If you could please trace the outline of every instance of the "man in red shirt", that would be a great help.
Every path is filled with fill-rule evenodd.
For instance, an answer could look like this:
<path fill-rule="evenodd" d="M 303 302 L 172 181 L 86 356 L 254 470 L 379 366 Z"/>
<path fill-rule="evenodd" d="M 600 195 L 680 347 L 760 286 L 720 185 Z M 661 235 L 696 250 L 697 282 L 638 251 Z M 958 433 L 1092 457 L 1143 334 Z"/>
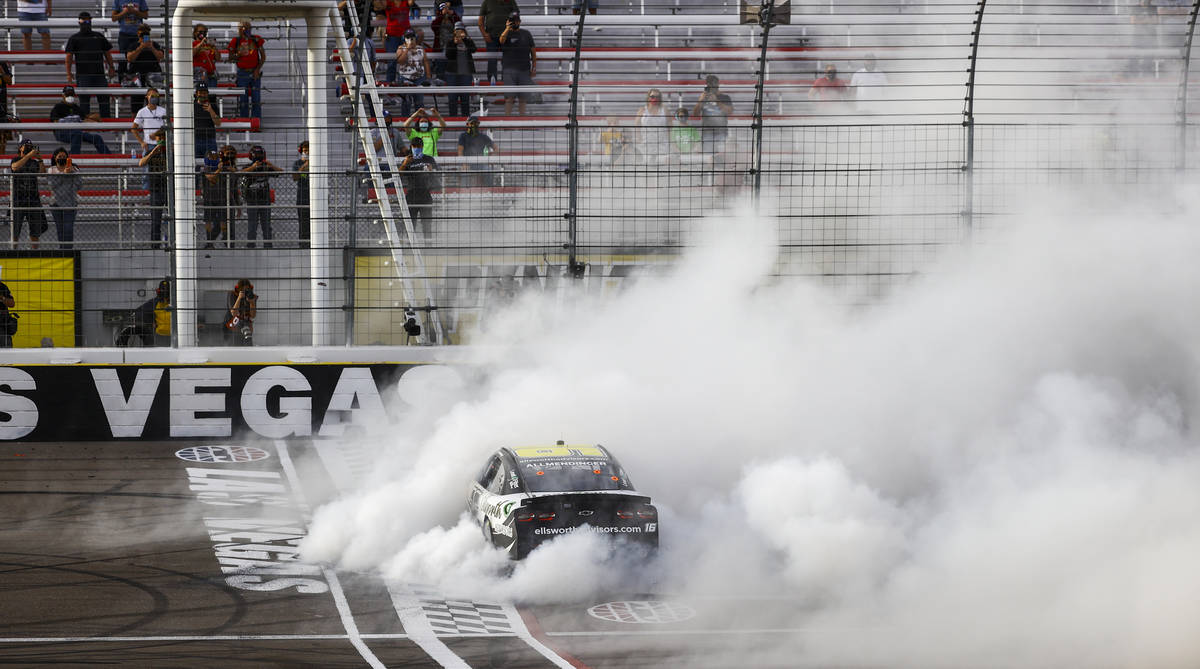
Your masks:
<path fill-rule="evenodd" d="M 239 97 L 239 117 L 244 118 L 248 117 L 261 119 L 261 76 L 266 57 L 263 47 L 265 41 L 262 37 L 252 34 L 250 21 L 242 21 L 239 25 L 239 34 L 230 41 L 228 49 L 228 60 L 236 63 L 236 85 L 247 92 Z"/>
<path fill-rule="evenodd" d="M 386 20 L 385 33 L 384 52 L 394 54 L 403 42 L 403 36 L 411 28 L 410 15 L 416 4 L 406 0 L 374 0 L 374 8 L 376 12 L 384 15 Z M 395 84 L 397 69 L 397 62 L 393 60 L 388 63 L 385 75 L 385 81 L 389 84 Z"/>
<path fill-rule="evenodd" d="M 834 101 L 843 101 L 847 99 L 849 91 L 846 81 L 838 78 L 836 65 L 827 64 L 824 71 L 826 75 L 814 81 L 808 93 L 809 100 Z"/>

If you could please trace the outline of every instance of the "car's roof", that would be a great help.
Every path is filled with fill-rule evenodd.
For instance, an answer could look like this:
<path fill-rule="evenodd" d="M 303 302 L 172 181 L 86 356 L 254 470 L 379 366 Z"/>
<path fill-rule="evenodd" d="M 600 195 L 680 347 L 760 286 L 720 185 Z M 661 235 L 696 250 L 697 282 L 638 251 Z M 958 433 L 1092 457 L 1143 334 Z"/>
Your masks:
<path fill-rule="evenodd" d="M 542 460 L 561 458 L 576 458 L 583 457 L 600 460 L 613 461 L 612 457 L 601 445 L 570 445 L 560 442 L 553 445 L 540 445 L 509 447 L 500 450 L 509 452 L 517 461 Z"/>

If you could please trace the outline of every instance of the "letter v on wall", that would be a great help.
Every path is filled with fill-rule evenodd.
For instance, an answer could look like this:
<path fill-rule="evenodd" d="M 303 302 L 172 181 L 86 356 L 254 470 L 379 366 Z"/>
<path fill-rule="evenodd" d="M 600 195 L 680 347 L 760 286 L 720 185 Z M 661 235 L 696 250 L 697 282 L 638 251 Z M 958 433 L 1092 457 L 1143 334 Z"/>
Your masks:
<path fill-rule="evenodd" d="M 137 438 L 142 436 L 163 372 L 163 368 L 138 368 L 133 385 L 127 397 L 124 392 L 116 369 L 97 369 L 90 370 L 113 437 Z"/>

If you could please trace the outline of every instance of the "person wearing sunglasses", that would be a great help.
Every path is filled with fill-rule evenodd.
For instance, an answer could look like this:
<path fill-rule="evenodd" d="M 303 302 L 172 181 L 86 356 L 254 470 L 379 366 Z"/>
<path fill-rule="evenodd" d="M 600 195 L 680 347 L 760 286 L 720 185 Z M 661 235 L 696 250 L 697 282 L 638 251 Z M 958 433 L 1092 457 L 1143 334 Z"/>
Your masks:
<path fill-rule="evenodd" d="M 217 86 L 217 63 L 221 57 L 215 45 L 208 38 L 209 29 L 203 24 L 196 24 L 193 30 L 192 52 L 193 76 L 195 83 L 203 83 L 210 88 Z"/>
<path fill-rule="evenodd" d="M 639 109 L 636 118 L 636 123 L 638 127 L 638 138 L 637 145 L 643 156 L 649 161 L 668 154 L 669 140 L 668 132 L 671 124 L 671 117 L 667 112 L 660 89 L 654 88 L 648 92 L 645 105 Z"/>

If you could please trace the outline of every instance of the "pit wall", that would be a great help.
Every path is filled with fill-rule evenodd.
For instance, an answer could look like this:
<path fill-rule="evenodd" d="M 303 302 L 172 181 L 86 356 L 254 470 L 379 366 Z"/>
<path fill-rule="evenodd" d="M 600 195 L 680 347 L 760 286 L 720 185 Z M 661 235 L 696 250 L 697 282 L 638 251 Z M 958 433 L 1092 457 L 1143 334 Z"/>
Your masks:
<path fill-rule="evenodd" d="M 3 351 L 0 369 L 0 441 L 72 441 L 337 437 L 350 433 L 383 432 L 405 412 L 434 369 L 444 371 L 449 364 L 458 367 L 467 359 L 465 349 L 436 347 L 140 349 L 36 349 Z"/>

